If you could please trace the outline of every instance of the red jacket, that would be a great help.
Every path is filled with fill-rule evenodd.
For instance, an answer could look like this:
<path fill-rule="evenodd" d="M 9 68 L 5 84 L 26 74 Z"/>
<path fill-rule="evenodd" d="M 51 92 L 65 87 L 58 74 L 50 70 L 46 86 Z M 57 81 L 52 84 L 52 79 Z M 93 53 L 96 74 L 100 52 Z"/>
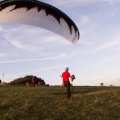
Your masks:
<path fill-rule="evenodd" d="M 34 78 L 33 76 L 32 81 L 34 84 Z"/>

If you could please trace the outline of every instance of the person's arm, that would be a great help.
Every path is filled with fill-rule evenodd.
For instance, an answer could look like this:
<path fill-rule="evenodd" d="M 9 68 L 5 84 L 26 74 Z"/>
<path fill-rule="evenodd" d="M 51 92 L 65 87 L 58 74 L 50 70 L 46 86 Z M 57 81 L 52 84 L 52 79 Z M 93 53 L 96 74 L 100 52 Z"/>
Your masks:
<path fill-rule="evenodd" d="M 64 85 L 63 80 L 63 78 L 60 74 L 62 86 Z"/>
<path fill-rule="evenodd" d="M 69 77 L 69 81 L 72 86 L 73 84 L 73 82 L 71 77 Z"/>

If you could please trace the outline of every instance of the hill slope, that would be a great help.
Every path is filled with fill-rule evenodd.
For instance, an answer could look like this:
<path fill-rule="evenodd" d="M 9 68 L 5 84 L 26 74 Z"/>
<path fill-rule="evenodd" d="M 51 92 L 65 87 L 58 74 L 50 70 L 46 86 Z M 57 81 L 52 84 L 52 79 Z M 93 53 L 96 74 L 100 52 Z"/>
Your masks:
<path fill-rule="evenodd" d="M 0 114 L 1 112 L 0 120 L 8 120 L 6 119 L 15 120 L 81 120 L 120 120 L 120 87 L 87 87 L 77 86 L 73 88 L 72 94 L 72 98 L 71 100 L 67 100 L 65 95 L 62 94 L 64 88 L 62 87 L 36 87 L 16 86 L 2 86 L 4 87 L 0 87 Z"/>

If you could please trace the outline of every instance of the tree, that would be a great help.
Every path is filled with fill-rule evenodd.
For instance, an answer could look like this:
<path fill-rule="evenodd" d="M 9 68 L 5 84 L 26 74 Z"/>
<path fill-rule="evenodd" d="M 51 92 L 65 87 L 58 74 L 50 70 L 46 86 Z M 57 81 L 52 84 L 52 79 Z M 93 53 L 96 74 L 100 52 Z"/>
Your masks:
<path fill-rule="evenodd" d="M 26 83 L 32 84 L 32 81 L 33 75 L 27 75 L 27 76 L 19 78 L 16 79 L 10 82 L 10 84 L 17 85 L 26 85 Z M 43 79 L 41 78 L 36 77 L 38 76 L 34 76 L 35 84 L 38 84 L 39 81 L 41 84 L 41 85 L 45 85 L 45 83 Z"/>

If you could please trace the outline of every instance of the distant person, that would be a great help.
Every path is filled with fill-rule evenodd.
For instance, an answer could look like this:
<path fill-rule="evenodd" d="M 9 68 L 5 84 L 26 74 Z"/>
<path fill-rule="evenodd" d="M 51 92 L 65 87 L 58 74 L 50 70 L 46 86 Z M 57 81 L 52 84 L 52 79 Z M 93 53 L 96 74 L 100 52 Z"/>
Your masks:
<path fill-rule="evenodd" d="M 2 82 L 0 78 L 0 84 Z"/>
<path fill-rule="evenodd" d="M 38 86 L 39 86 L 40 88 L 41 84 L 39 81 L 37 85 Z"/>
<path fill-rule="evenodd" d="M 33 75 L 32 79 L 33 87 L 35 84 L 35 80 Z"/>
<path fill-rule="evenodd" d="M 26 86 L 30 86 L 31 85 L 27 82 L 26 81 Z"/>
<path fill-rule="evenodd" d="M 68 99 L 72 98 L 71 97 L 70 86 L 70 80 L 69 82 L 70 77 L 70 73 L 69 72 L 68 73 L 69 69 L 70 68 L 66 67 L 64 73 L 63 71 L 61 78 L 62 76 L 62 86 L 63 84 L 66 89 L 66 94 Z"/>

